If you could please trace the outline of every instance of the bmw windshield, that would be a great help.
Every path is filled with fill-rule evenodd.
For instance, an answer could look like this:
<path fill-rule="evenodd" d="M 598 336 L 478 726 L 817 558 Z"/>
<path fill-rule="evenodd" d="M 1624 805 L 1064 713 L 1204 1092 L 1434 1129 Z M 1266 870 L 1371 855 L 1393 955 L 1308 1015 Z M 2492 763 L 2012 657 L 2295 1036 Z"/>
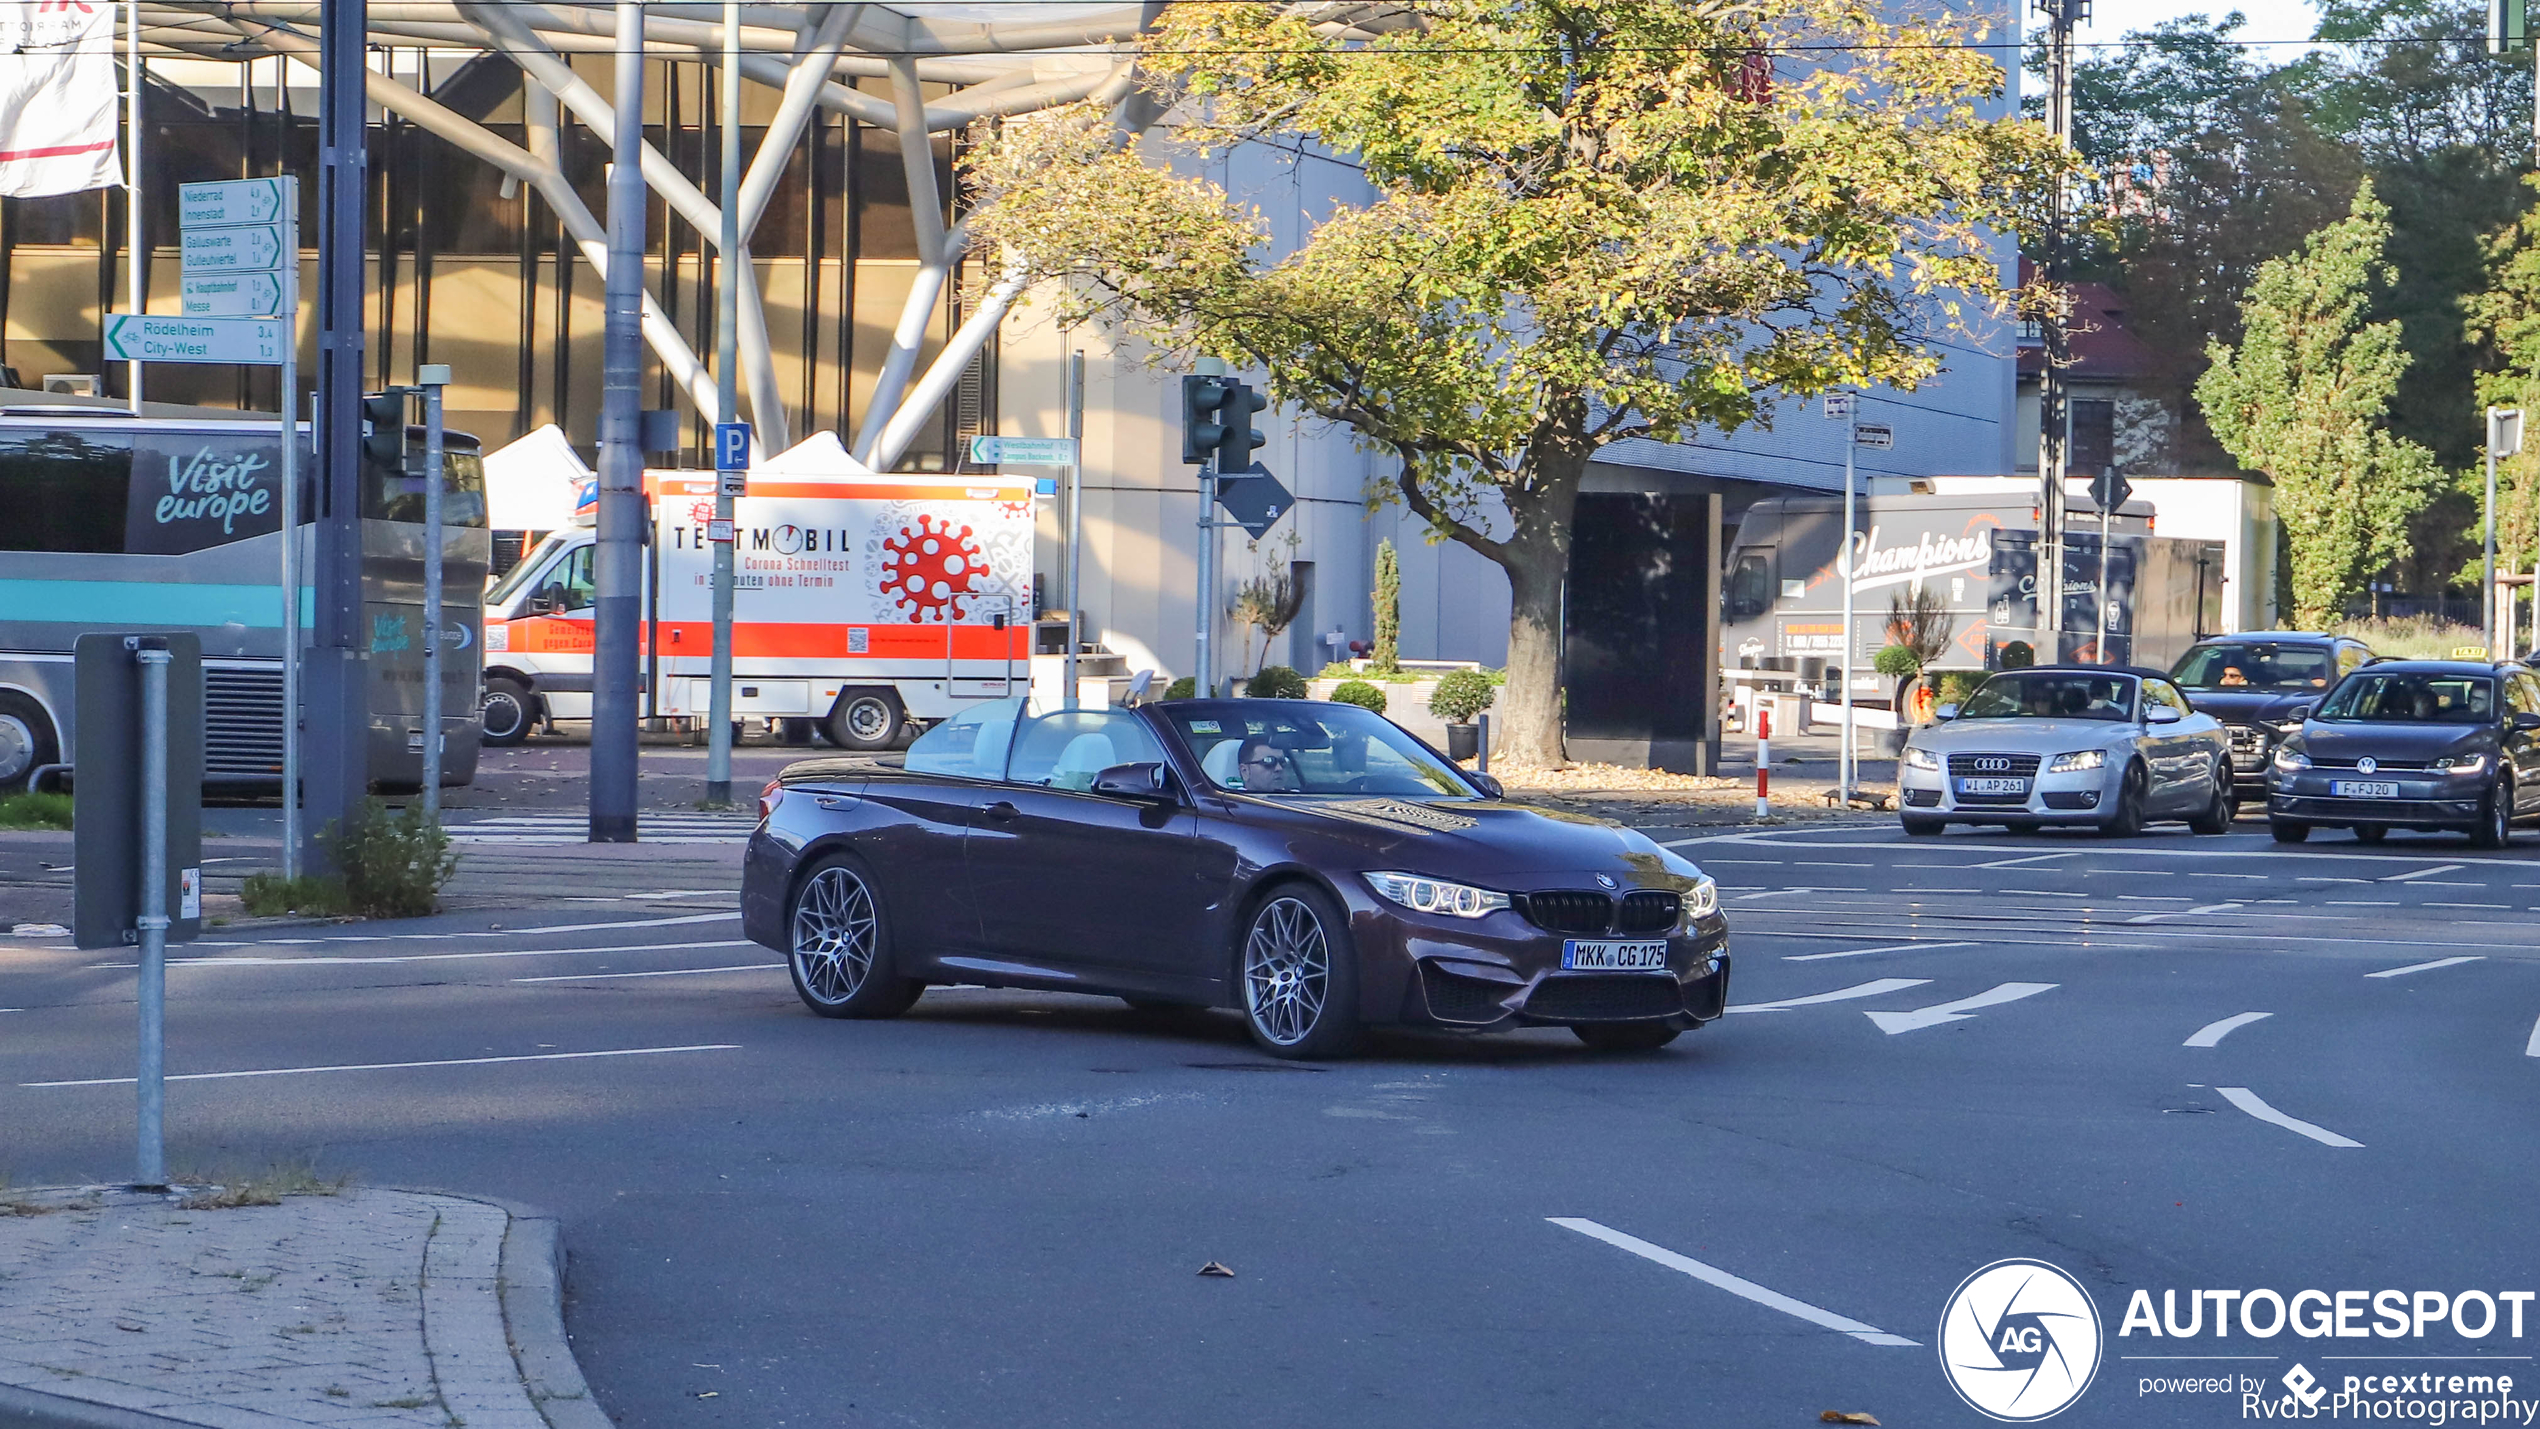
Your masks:
<path fill-rule="evenodd" d="M 1245 792 L 1320 795 L 1477 796 L 1453 768 L 1385 718 L 1349 704 L 1279 700 L 1176 702 L 1160 711 L 1197 757 L 1213 783 Z"/>
<path fill-rule="evenodd" d="M 1958 720 L 2026 718 L 2082 719 L 2121 722 L 2131 718 L 2135 681 L 2128 677 L 2067 672 L 1998 673 L 1977 690 L 1958 711 Z"/>

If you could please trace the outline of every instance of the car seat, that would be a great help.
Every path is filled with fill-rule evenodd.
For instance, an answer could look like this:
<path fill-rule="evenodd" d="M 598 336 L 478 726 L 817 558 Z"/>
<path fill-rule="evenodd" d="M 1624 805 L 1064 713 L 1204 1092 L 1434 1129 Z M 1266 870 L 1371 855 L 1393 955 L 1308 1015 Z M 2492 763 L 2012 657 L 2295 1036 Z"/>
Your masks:
<path fill-rule="evenodd" d="M 1095 778 L 1101 771 L 1118 763 L 1113 742 L 1102 733 L 1086 733 L 1075 736 L 1063 750 L 1050 772 L 1047 783 L 1052 787 L 1079 790 L 1090 789 Z"/>
<path fill-rule="evenodd" d="M 1236 738 L 1226 738 L 1211 746 L 1201 760 L 1202 770 L 1212 782 L 1223 788 L 1241 788 L 1238 762 L 1243 741 Z"/>

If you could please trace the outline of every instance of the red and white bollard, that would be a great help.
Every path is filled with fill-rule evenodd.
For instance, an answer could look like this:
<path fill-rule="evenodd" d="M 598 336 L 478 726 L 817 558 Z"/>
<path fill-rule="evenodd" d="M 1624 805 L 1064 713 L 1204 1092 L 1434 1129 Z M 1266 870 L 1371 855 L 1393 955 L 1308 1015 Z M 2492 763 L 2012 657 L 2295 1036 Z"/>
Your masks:
<path fill-rule="evenodd" d="M 1770 707 L 1759 700 L 1757 704 L 1758 737 L 1756 759 L 1756 785 L 1755 816 L 1760 820 L 1769 817 L 1768 791 L 1770 756 Z"/>

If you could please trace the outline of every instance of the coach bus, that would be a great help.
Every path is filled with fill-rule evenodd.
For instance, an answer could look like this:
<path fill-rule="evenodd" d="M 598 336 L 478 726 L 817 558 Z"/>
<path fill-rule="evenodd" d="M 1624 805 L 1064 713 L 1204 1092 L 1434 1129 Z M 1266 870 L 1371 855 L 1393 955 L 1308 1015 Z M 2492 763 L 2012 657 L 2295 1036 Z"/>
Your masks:
<path fill-rule="evenodd" d="M 74 639 L 88 632 L 193 631 L 205 657 L 205 789 L 239 796 L 279 792 L 284 758 L 281 648 L 279 435 L 273 415 L 147 404 L 138 418 L 122 408 L 11 392 L 0 406 L 0 793 L 22 788 L 46 765 L 75 765 Z M 389 791 L 420 787 L 423 744 L 423 489 L 420 429 L 411 433 L 412 474 L 366 461 L 362 479 L 363 589 L 372 784 Z M 482 594 L 490 552 L 478 441 L 454 432 L 445 439 L 444 784 L 471 783 L 478 756 Z M 300 444 L 300 572 L 311 571 L 314 460 L 305 426 Z M 306 641 L 314 597 L 304 584 L 301 627 Z"/>

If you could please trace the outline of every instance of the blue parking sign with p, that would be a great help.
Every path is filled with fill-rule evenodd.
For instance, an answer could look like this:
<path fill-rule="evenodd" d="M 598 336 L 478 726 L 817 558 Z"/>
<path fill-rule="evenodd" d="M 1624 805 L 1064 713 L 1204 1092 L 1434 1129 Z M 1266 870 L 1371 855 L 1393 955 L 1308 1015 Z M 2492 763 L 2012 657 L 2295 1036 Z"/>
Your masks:
<path fill-rule="evenodd" d="M 747 422 L 722 422 L 715 425 L 715 465 L 717 471 L 746 471 L 749 467 L 750 436 L 751 428 Z"/>

